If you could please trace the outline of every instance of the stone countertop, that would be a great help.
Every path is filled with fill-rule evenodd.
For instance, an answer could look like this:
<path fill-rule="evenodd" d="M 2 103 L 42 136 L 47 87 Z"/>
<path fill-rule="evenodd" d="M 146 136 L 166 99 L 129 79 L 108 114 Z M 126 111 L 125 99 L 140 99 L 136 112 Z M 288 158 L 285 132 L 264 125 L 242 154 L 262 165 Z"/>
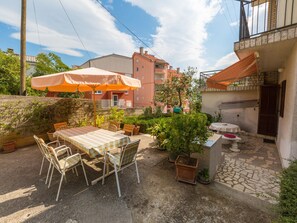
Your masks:
<path fill-rule="evenodd" d="M 204 145 L 206 148 L 211 148 L 222 136 L 222 135 L 214 133 L 212 136 L 210 136 Z"/>

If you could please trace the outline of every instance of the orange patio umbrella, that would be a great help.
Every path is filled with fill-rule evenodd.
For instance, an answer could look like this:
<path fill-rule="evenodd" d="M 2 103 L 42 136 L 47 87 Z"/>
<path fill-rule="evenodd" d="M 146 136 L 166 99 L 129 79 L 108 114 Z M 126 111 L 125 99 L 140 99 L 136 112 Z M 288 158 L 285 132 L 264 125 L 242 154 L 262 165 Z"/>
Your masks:
<path fill-rule="evenodd" d="M 140 80 L 122 75 L 117 73 L 112 72 L 92 67 L 90 68 L 80 69 L 68 71 L 47 75 L 36 77 L 31 78 L 31 88 L 38 90 L 47 90 L 54 92 L 83 92 L 92 91 L 92 92 L 100 90 L 103 91 L 126 90 L 134 90 L 141 87 L 141 83 Z M 96 108 L 95 97 L 93 97 L 94 113 L 94 125 L 96 125 Z"/>

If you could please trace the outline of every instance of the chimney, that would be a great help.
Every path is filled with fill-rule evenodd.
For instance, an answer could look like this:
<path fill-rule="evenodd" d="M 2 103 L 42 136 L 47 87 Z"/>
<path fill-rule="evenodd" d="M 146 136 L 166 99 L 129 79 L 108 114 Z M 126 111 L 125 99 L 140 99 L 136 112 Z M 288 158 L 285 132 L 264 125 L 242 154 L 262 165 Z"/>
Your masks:
<path fill-rule="evenodd" d="M 148 53 L 148 51 L 145 51 L 145 55 L 149 54 Z"/>
<path fill-rule="evenodd" d="M 179 66 L 176 70 L 178 74 L 180 73 L 180 69 Z"/>
<path fill-rule="evenodd" d="M 15 54 L 14 53 L 14 49 L 10 48 L 7 48 L 7 53 Z"/>
<path fill-rule="evenodd" d="M 140 49 L 140 54 L 143 55 L 143 47 L 138 48 Z"/>
<path fill-rule="evenodd" d="M 173 67 L 171 66 L 169 66 L 169 68 L 171 71 Z"/>

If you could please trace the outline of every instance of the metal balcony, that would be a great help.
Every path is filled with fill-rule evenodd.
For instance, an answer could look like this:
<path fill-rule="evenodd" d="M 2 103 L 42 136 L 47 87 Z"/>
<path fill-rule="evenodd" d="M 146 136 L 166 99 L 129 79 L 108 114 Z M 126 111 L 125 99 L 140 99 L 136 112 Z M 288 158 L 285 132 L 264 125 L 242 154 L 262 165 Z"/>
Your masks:
<path fill-rule="evenodd" d="M 255 0 L 253 1 L 241 0 L 240 9 L 240 19 L 239 40 L 247 39 L 258 35 L 263 33 L 281 29 L 294 25 L 297 25 L 297 0 Z"/>

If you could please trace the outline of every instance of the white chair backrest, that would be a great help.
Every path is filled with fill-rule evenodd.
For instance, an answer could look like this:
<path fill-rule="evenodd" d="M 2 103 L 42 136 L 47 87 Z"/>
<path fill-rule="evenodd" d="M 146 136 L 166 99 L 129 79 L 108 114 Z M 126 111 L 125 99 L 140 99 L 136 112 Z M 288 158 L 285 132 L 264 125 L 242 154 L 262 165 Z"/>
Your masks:
<path fill-rule="evenodd" d="M 141 140 L 137 140 L 129 143 L 123 148 L 120 159 L 120 167 L 131 163 L 135 160 L 139 145 L 140 141 Z"/>

